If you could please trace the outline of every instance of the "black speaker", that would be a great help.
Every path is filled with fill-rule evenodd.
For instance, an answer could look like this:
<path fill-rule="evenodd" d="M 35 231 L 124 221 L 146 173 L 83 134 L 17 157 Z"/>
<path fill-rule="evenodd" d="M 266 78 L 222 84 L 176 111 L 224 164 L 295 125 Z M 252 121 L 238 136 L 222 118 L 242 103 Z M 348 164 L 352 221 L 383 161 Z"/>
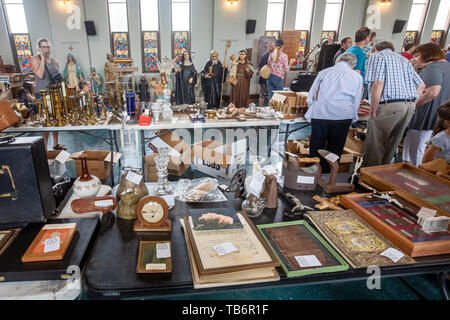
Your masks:
<path fill-rule="evenodd" d="M 406 20 L 395 20 L 395 22 L 393 30 L 393 34 L 400 33 L 402 32 L 407 22 Z"/>
<path fill-rule="evenodd" d="M 85 24 L 87 35 L 92 36 L 93 36 L 97 35 L 95 26 L 94 21 L 85 21 Z"/>
<path fill-rule="evenodd" d="M 246 27 L 246 34 L 251 34 L 255 33 L 256 25 L 256 20 L 247 20 Z"/>

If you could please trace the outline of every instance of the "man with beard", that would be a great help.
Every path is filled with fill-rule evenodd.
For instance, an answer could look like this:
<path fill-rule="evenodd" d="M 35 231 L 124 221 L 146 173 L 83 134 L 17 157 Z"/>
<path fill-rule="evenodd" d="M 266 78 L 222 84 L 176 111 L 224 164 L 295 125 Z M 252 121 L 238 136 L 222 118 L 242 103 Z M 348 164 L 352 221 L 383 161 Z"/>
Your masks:
<path fill-rule="evenodd" d="M 228 71 L 226 61 L 222 67 L 222 63 L 218 59 L 219 55 L 218 51 L 214 49 L 210 54 L 210 60 L 208 60 L 201 74 L 202 86 L 203 91 L 205 96 L 205 99 L 208 104 L 208 108 L 220 108 L 220 101 L 221 97 L 222 85 L 223 81 L 227 78 Z"/>

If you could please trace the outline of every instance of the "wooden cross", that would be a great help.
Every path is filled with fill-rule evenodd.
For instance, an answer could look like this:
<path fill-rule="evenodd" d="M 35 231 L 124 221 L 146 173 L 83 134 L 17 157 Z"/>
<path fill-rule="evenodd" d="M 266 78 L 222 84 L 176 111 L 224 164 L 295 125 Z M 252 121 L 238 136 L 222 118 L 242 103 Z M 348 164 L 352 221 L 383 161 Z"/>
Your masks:
<path fill-rule="evenodd" d="M 68 49 L 72 52 L 74 48 L 70 45 L 72 44 L 70 44 Z"/>
<path fill-rule="evenodd" d="M 335 197 L 331 198 L 323 198 L 319 196 L 314 196 L 313 199 L 321 204 L 315 205 L 315 208 L 322 210 L 328 209 L 341 211 L 343 210 L 342 208 L 338 206 L 340 202 L 340 196 Z"/>

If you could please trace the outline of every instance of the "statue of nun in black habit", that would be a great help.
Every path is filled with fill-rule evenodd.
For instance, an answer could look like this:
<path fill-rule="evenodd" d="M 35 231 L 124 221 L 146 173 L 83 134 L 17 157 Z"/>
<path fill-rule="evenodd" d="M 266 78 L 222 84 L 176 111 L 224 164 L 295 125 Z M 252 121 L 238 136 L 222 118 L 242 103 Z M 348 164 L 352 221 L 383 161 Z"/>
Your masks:
<path fill-rule="evenodd" d="M 214 49 L 210 54 L 210 58 L 207 62 L 202 72 L 202 88 L 205 96 L 205 100 L 208 104 L 208 108 L 220 108 L 220 101 L 221 97 L 222 83 L 227 77 L 228 72 L 226 62 L 222 66 L 222 64 L 219 60 L 219 56 L 218 51 Z"/>
<path fill-rule="evenodd" d="M 182 61 L 179 68 L 176 74 L 176 104 L 181 105 L 186 104 L 191 105 L 195 104 L 195 86 L 197 82 L 197 72 L 192 62 L 191 55 L 189 51 L 184 51 Z"/>

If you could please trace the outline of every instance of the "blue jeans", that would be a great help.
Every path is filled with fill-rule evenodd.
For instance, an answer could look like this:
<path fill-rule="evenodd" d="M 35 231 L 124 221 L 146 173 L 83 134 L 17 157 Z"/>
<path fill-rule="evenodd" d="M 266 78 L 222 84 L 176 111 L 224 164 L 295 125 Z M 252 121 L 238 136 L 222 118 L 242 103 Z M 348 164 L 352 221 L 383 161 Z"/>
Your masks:
<path fill-rule="evenodd" d="M 276 91 L 282 91 L 284 87 L 284 79 L 281 78 L 273 74 L 271 74 L 267 81 L 267 84 L 269 92 L 269 102 L 272 98 L 275 90 Z"/>

